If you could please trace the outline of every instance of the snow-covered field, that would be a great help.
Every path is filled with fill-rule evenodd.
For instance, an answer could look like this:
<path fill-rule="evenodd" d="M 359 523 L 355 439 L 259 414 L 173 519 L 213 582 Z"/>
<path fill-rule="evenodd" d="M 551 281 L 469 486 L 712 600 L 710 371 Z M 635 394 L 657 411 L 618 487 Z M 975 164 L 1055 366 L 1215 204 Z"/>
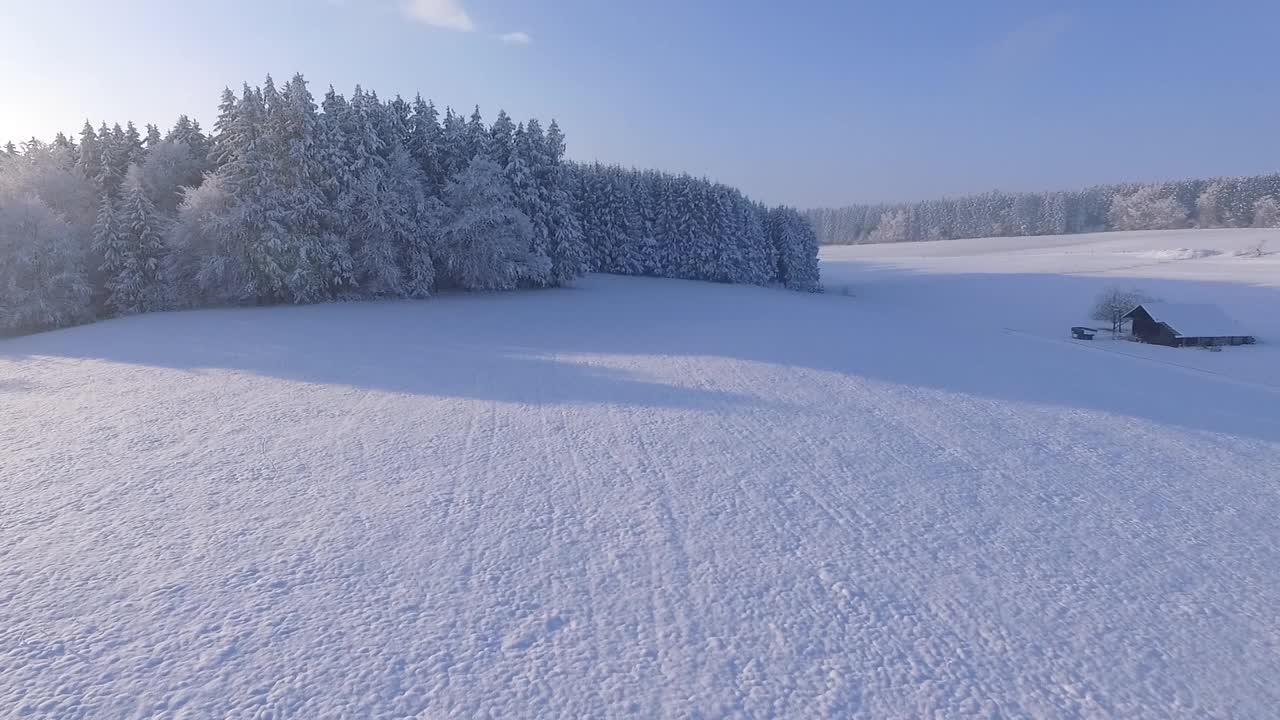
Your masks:
<path fill-rule="evenodd" d="M 156 314 L 0 342 L 0 709 L 20 717 L 1185 717 L 1270 718 L 1280 702 L 1280 256 L 1235 257 L 1256 231 L 1190 231 L 831 248 L 823 260 L 827 295 L 650 279 L 591 277 L 574 290 L 377 303 Z M 1264 342 L 1219 353 L 1064 339 L 1106 284 L 1135 285 L 1168 301 L 1218 303 Z"/>

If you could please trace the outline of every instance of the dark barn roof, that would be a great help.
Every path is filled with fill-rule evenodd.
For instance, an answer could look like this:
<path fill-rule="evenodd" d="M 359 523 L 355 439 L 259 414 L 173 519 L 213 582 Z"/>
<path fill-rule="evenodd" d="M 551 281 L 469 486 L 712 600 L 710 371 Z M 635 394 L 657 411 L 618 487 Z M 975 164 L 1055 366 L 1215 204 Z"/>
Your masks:
<path fill-rule="evenodd" d="M 1203 304 L 1153 303 L 1142 303 L 1123 317 L 1130 320 L 1140 311 L 1144 312 L 1153 320 L 1164 325 L 1178 338 L 1248 337 L 1249 333 L 1240 326 L 1215 305 Z"/>

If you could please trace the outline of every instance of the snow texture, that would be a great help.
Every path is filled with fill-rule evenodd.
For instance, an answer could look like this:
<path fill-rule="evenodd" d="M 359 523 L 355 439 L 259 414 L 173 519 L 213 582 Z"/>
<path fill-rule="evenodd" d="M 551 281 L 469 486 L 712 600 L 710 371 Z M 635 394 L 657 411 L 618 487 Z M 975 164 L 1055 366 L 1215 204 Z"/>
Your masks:
<path fill-rule="evenodd" d="M 19 717 L 1192 717 L 1271 718 L 1280 702 L 1280 544 L 1279 261 L 1230 257 L 1261 231 L 1198 231 L 827 248 L 822 274 L 854 297 L 660 279 L 590 276 L 578 288 L 400 301 L 145 314 L 0 342 L 0 706 Z M 1257 329 L 1262 344 L 1215 353 L 1066 338 L 1102 286 L 1136 284 L 1167 300 L 1216 303 Z M 1188 245 L 1222 249 L 1214 258 L 1134 266 L 1132 252 Z"/>

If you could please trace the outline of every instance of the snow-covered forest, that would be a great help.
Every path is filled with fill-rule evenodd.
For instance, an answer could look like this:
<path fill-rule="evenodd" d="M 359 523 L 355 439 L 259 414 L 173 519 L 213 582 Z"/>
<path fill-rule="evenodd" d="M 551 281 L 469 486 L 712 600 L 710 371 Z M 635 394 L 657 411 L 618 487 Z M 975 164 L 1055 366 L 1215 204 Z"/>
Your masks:
<path fill-rule="evenodd" d="M 1000 192 L 903 204 L 858 205 L 841 208 L 806 211 L 822 244 L 886 243 L 1005 236 L 1049 235 L 1105 231 L 1237 227 L 1280 227 L 1280 174 L 1148 184 L 1119 184 L 1094 186 L 1083 190 L 1040 193 L 1008 193 Z"/>
<path fill-rule="evenodd" d="M 592 266 L 606 273 L 704 279 L 725 282 L 764 284 L 778 281 L 793 289 L 814 290 L 819 286 L 816 234 L 798 211 L 788 208 L 768 209 L 748 199 L 739 190 L 686 176 L 678 176 L 652 171 L 638 171 L 596 164 L 571 167 L 577 214 L 590 249 Z"/>
<path fill-rule="evenodd" d="M 567 163 L 565 136 L 554 121 L 544 129 L 536 119 L 518 124 L 503 112 L 487 124 L 478 109 L 468 117 L 419 98 L 385 100 L 357 86 L 350 99 L 330 89 L 318 105 L 301 74 L 280 87 L 272 81 L 223 94 L 216 123 L 209 133 L 184 114 L 167 133 L 153 125 L 85 125 L 78 136 L 6 144 L 0 154 L 0 332 L 22 332 L 153 310 L 375 298 L 423 298 L 439 289 L 486 290 L 562 286 L 589 270 L 817 289 L 817 238 L 794 209 L 765 209 L 733 189 L 703 179 Z"/>

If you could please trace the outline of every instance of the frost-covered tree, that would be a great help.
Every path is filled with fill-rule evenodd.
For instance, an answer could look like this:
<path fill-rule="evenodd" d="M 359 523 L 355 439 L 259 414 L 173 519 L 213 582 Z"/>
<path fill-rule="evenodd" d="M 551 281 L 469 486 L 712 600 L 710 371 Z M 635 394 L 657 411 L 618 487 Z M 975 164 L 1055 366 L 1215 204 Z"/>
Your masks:
<path fill-rule="evenodd" d="M 103 257 L 102 274 L 107 292 L 106 305 L 114 314 L 133 314 L 155 309 L 160 306 L 163 293 L 161 286 L 161 265 L 166 252 L 161 221 L 146 191 L 140 169 L 135 165 L 129 171 L 124 183 L 121 203 L 119 208 L 109 196 L 105 196 L 94 231 L 95 246 Z"/>
<path fill-rule="evenodd" d="M 909 215 L 907 209 L 899 209 L 882 215 L 876 227 L 870 234 L 870 243 L 891 243 L 908 241 L 910 239 L 909 232 Z"/>
<path fill-rule="evenodd" d="M 272 95 L 272 104 L 267 107 L 266 142 L 272 191 L 269 199 L 271 219 L 281 228 L 285 249 L 283 262 L 288 270 L 286 285 L 291 302 L 314 302 L 328 298 L 352 285 L 354 280 L 349 246 L 342 234 L 342 223 L 327 199 L 326 184 L 329 180 L 322 147 L 326 139 L 322 132 L 315 102 L 303 77 L 298 73 L 285 86 L 282 92 Z"/>
<path fill-rule="evenodd" d="M 225 87 L 222 92 L 210 145 L 209 159 L 212 166 L 218 168 L 230 161 L 236 154 L 236 125 L 238 121 L 239 100 L 230 87 Z M 175 135 L 179 128 L 175 126 Z"/>
<path fill-rule="evenodd" d="M 793 290 L 812 291 L 820 290 L 817 237 L 807 220 L 794 208 L 780 207 L 768 212 L 768 231 L 776 249 L 777 269 L 775 280 Z"/>
<path fill-rule="evenodd" d="M 465 151 L 463 155 L 473 158 L 487 151 L 489 144 L 489 132 L 484 123 L 480 108 L 476 106 L 466 123 L 465 140 Z"/>
<path fill-rule="evenodd" d="M 164 141 L 184 145 L 188 147 L 194 164 L 204 169 L 210 169 L 210 159 L 211 143 L 209 138 L 203 132 L 199 122 L 192 120 L 186 114 L 180 115 L 174 126 L 166 135 Z"/>
<path fill-rule="evenodd" d="M 1257 199 L 1253 207 L 1253 227 L 1268 228 L 1280 227 L 1280 200 L 1270 196 Z"/>
<path fill-rule="evenodd" d="M 485 138 L 484 151 L 491 159 L 501 167 L 506 168 L 511 158 L 516 126 L 505 111 L 499 111 L 498 116 Z"/>
<path fill-rule="evenodd" d="M 0 275 L 0 333 L 25 332 L 68 325 L 87 320 L 91 317 L 92 291 L 85 274 L 83 253 L 76 240 L 75 231 L 67 221 L 32 192 L 12 187 L 7 184 L 0 184 Z"/>
<path fill-rule="evenodd" d="M 141 134 L 133 122 L 127 121 L 122 138 L 123 157 L 127 162 L 124 173 L 127 173 L 130 166 L 140 163 L 145 155 L 145 148 Z"/>
<path fill-rule="evenodd" d="M 86 120 L 80 134 L 79 152 L 76 162 L 80 172 L 86 179 L 95 180 L 101 168 L 101 153 L 98 136 L 91 124 Z"/>
<path fill-rule="evenodd" d="M 443 189 L 447 181 L 447 170 L 442 146 L 443 140 L 438 113 L 433 103 L 424 100 L 418 95 L 412 104 L 412 110 L 409 122 L 407 149 L 420 168 L 425 192 L 430 196 L 437 196 Z"/>
<path fill-rule="evenodd" d="M 276 175 L 271 171 L 272 148 L 266 125 L 266 107 L 262 91 L 246 84 L 236 105 L 233 120 L 219 140 L 219 153 L 223 164 L 217 173 L 234 201 L 222 226 L 230 244 L 228 261 L 243 264 L 243 282 L 236 287 L 234 302 L 258 304 L 289 301 L 289 279 L 292 262 L 296 255 L 287 230 L 280 221 L 278 213 L 284 201 L 276 184 Z"/>
<path fill-rule="evenodd" d="M 1214 182 L 1204 189 L 1196 200 L 1196 226 L 1202 228 L 1209 228 L 1222 227 L 1224 220 L 1223 215 L 1224 209 L 1223 207 L 1225 188 L 1221 182 Z"/>
<path fill-rule="evenodd" d="M 157 125 L 149 123 L 146 126 L 146 135 L 144 141 L 145 150 L 148 154 L 164 140 Z"/>
<path fill-rule="evenodd" d="M 438 199 L 428 198 L 423 189 L 424 184 L 420 167 L 406 147 L 398 143 L 392 149 L 386 173 L 386 193 L 393 223 L 388 232 L 399 252 L 399 261 L 402 267 L 403 294 L 416 298 L 427 298 L 434 290 L 436 273 L 433 259 L 438 245 L 439 226 L 444 207 Z"/>
<path fill-rule="evenodd" d="M 198 186 L 202 180 L 205 169 L 203 162 L 196 157 L 190 146 L 182 142 L 163 140 L 148 150 L 147 156 L 141 167 L 142 181 L 159 213 L 169 216 L 175 215 L 181 196 L 181 188 Z"/>
<path fill-rule="evenodd" d="M 549 262 L 545 256 L 537 256 L 530 252 L 531 222 L 517 208 L 502 171 L 493 160 L 478 156 L 446 187 L 444 214 L 440 235 L 438 274 L 444 284 L 470 290 L 510 290 L 531 279 L 542 277 L 549 272 Z"/>
<path fill-rule="evenodd" d="M 222 173 L 213 173 L 200 187 L 183 189 L 177 219 L 169 234 L 169 251 L 163 267 L 165 283 L 171 292 L 170 301 L 176 307 L 212 306 L 242 303 L 253 294 L 254 288 L 248 260 L 241 248 L 237 247 L 228 231 L 235 212 L 235 200 Z"/>
<path fill-rule="evenodd" d="M 1113 199 L 1109 216 L 1110 226 L 1116 230 L 1173 229 L 1186 226 L 1187 210 L 1159 186 L 1145 186 L 1131 193 L 1118 193 Z"/>
<path fill-rule="evenodd" d="M 95 220 L 98 198 L 96 187 L 79 170 L 76 153 L 64 147 L 40 144 L 39 148 L 28 145 L 27 151 L 8 165 L 0 175 L 0 185 L 7 187 L 16 195 L 31 193 L 70 224 L 75 241 L 82 243 L 87 242 L 89 228 Z"/>
<path fill-rule="evenodd" d="M 36 139 L 0 151 L 0 194 L 44 211 L 31 227 L 58 226 L 70 277 L 79 277 L 91 290 L 83 312 L 137 313 L 153 307 L 321 301 L 333 297 L 425 297 L 436 284 L 472 289 L 565 285 L 594 266 L 614 272 L 762 283 L 776 279 L 780 263 L 763 210 L 733 189 L 701 179 L 599 166 L 588 169 L 564 162 L 565 138 L 555 121 L 545 131 L 535 118 L 519 125 L 503 111 L 486 127 L 478 107 L 468 118 L 447 109 L 443 121 L 430 101 L 379 100 L 377 94 L 357 87 L 350 103 L 331 89 L 319 110 L 300 75 L 278 88 L 269 76 L 261 86 L 224 91 L 211 137 L 184 114 L 164 136 L 156 125 L 146 125 L 145 140 L 134 123 L 85 125 L 77 143 L 60 134 L 50 145 Z M 35 325 L 74 321 L 64 314 Z M 951 223 L 930 211 L 929 224 Z"/>
<path fill-rule="evenodd" d="M 588 260 L 582 230 L 573 209 L 573 201 L 571 196 L 572 182 L 564 162 L 566 150 L 565 135 L 554 119 L 546 131 L 542 151 L 542 162 L 534 171 L 544 207 L 544 232 L 546 236 L 546 252 L 552 265 L 545 283 L 558 286 L 567 285 L 588 270 Z"/>
<path fill-rule="evenodd" d="M 538 259 L 536 266 L 551 268 L 553 264 L 551 260 L 554 206 L 560 181 L 556 162 L 549 153 L 547 139 L 538 121 L 533 119 L 523 127 L 517 127 L 512 136 L 512 144 L 506 173 L 517 207 L 528 219 L 531 225 L 530 253 Z M 537 277 L 531 276 L 525 279 L 531 284 L 540 285 L 552 284 L 549 269 L 547 274 Z"/>

